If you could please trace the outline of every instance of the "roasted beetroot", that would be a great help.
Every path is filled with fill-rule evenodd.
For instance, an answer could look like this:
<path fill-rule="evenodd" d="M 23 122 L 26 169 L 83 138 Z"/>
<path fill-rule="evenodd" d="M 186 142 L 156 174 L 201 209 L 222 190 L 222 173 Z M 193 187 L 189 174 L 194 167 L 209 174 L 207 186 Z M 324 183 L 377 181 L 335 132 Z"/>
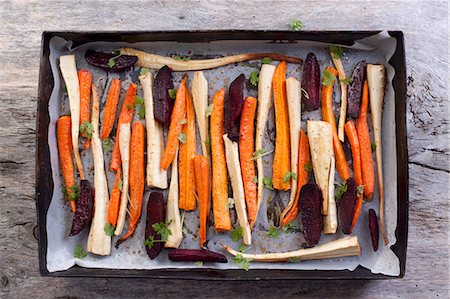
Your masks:
<path fill-rule="evenodd" d="M 319 87 L 320 89 L 320 68 L 317 59 L 313 53 L 308 53 L 303 67 L 303 72 L 301 86 L 303 90 L 301 102 L 303 103 L 303 109 L 306 111 L 310 111 L 317 110 L 320 106 Z"/>
<path fill-rule="evenodd" d="M 79 233 L 88 225 L 92 218 L 94 202 L 92 189 L 88 180 L 80 180 L 80 193 L 78 198 L 76 211 L 73 220 L 71 230 L 69 235 L 72 236 L 76 235 Z"/>
<path fill-rule="evenodd" d="M 379 229 L 377 217 L 375 210 L 371 209 L 369 209 L 369 215 L 368 213 L 369 219 L 369 227 L 371 238 L 373 249 L 376 252 L 378 250 L 379 236 Z"/>
<path fill-rule="evenodd" d="M 168 256 L 171 261 L 188 261 L 195 262 L 199 261 L 204 262 L 210 262 L 227 263 L 227 258 L 223 255 L 219 253 L 204 249 L 200 249 L 196 250 L 192 249 L 176 249 L 169 252 Z"/>
<path fill-rule="evenodd" d="M 85 57 L 86 61 L 90 64 L 99 67 L 103 68 L 109 71 L 120 71 L 131 67 L 137 62 L 138 58 L 137 56 L 126 55 L 122 55 L 113 53 L 108 53 L 97 51 L 91 50 L 87 50 Z"/>
<path fill-rule="evenodd" d="M 347 88 L 347 102 L 348 100 L 347 109 L 347 113 L 349 117 L 355 118 L 355 119 L 359 117 L 360 106 L 362 94 L 363 84 L 365 76 L 365 70 L 366 62 L 361 60 L 355 67 L 352 74 L 351 78 L 351 82 Z"/>
<path fill-rule="evenodd" d="M 170 96 L 169 90 L 174 88 L 173 80 L 172 71 L 168 66 L 163 66 L 158 72 L 155 78 L 154 87 L 153 104 L 154 102 L 154 116 L 157 121 L 167 126 L 170 124 L 170 119 L 173 107 L 174 101 Z"/>
<path fill-rule="evenodd" d="M 341 227 L 344 234 L 352 234 L 352 221 L 354 216 L 354 212 L 357 198 L 356 194 L 357 190 L 357 186 L 356 182 L 354 178 L 349 178 L 346 182 L 346 191 L 342 195 L 340 199 L 338 199 L 338 215 L 339 223 Z"/>
<path fill-rule="evenodd" d="M 154 225 L 160 226 L 164 223 L 165 219 L 165 208 L 163 196 L 163 192 L 156 191 L 150 193 L 147 206 L 147 213 L 145 235 L 145 241 L 146 249 L 148 256 L 152 259 L 156 258 L 162 250 L 164 243 L 162 240 L 162 236 L 155 229 Z"/>
<path fill-rule="evenodd" d="M 224 125 L 225 133 L 228 133 L 228 136 L 232 141 L 237 142 L 239 141 L 239 133 L 240 121 L 244 99 L 244 91 L 246 79 L 244 75 L 240 74 L 230 85 L 228 99 L 226 100 L 224 110 L 225 108 L 224 115 Z"/>
<path fill-rule="evenodd" d="M 318 244 L 321 235 L 322 225 L 322 218 L 321 211 L 323 196 L 322 198 L 322 193 L 318 186 L 314 183 L 308 183 L 301 188 L 300 193 L 299 199 L 299 203 L 300 216 L 303 227 L 304 236 L 307 243 L 308 247 L 312 247 Z"/>

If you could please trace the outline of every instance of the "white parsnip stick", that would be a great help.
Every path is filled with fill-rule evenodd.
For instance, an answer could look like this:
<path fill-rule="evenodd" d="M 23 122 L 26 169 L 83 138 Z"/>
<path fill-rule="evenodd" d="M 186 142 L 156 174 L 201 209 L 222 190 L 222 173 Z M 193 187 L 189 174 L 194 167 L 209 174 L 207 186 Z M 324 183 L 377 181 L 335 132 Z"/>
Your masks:
<path fill-rule="evenodd" d="M 338 72 L 338 78 L 340 82 L 341 92 L 341 101 L 340 114 L 338 126 L 338 136 L 340 141 L 343 142 L 345 138 L 344 129 L 346 119 L 347 105 L 347 85 L 345 81 L 346 76 L 340 56 L 335 54 L 331 50 L 331 56 L 334 64 Z"/>
<path fill-rule="evenodd" d="M 178 149 L 177 151 L 173 163 L 172 162 L 171 178 L 168 196 L 167 203 L 166 223 L 167 227 L 171 232 L 166 241 L 164 245 L 165 248 L 178 248 L 183 238 L 182 231 L 182 223 L 180 215 L 180 211 L 178 205 L 179 198 L 178 169 Z"/>
<path fill-rule="evenodd" d="M 207 148 L 208 132 L 208 122 L 206 114 L 206 110 L 208 106 L 208 83 L 201 70 L 194 73 L 194 77 L 192 81 L 192 85 L 191 90 L 194 107 L 195 110 L 197 123 L 201 140 L 202 154 L 209 159 L 208 146 Z"/>

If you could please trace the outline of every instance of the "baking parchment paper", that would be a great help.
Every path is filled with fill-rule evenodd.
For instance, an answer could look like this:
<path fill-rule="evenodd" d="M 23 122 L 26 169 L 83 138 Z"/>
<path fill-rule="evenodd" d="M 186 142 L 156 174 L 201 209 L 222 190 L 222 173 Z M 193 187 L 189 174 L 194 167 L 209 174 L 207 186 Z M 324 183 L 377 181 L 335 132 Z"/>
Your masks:
<path fill-rule="evenodd" d="M 208 248 L 226 254 L 229 260 L 228 264 L 218 264 L 206 263 L 202 266 L 191 262 L 169 262 L 166 249 L 153 261 L 147 257 L 144 245 L 144 237 L 146 206 L 149 190 L 144 195 L 141 219 L 133 237 L 128 240 L 117 249 L 112 246 L 111 256 L 101 257 L 90 254 L 85 259 L 74 259 L 73 254 L 74 247 L 79 243 L 85 248 L 89 227 L 77 236 L 68 237 L 73 216 L 63 195 L 62 188 L 63 182 L 60 172 L 56 140 L 56 121 L 60 115 L 69 114 L 68 96 L 64 93 L 64 85 L 59 69 L 59 56 L 72 53 L 77 55 L 77 69 L 88 69 L 93 74 L 94 82 L 98 83 L 102 107 L 105 102 L 109 83 L 113 77 L 120 77 L 122 84 L 120 106 L 130 81 L 138 83 L 139 68 L 122 74 L 109 73 L 87 64 L 83 55 L 88 48 L 109 51 L 125 46 L 135 47 L 155 54 L 189 56 L 193 59 L 201 57 L 208 58 L 241 53 L 262 52 L 277 52 L 304 58 L 308 52 L 314 52 L 323 71 L 327 65 L 333 65 L 326 43 L 303 41 L 285 43 L 269 41 L 217 41 L 205 43 L 159 42 L 124 43 L 120 42 L 92 42 L 73 49 L 71 42 L 55 36 L 50 42 L 50 61 L 55 82 L 49 103 L 50 124 L 48 137 L 54 190 L 47 216 L 47 268 L 49 272 L 65 270 L 75 265 L 91 268 L 135 269 L 186 268 L 203 268 L 233 269 L 238 268 L 232 261 L 232 257 L 223 251 L 220 242 L 236 248 L 241 244 L 231 240 L 229 233 L 216 233 L 211 224 L 208 233 Z M 358 236 L 362 251 L 361 256 L 292 263 L 251 263 L 250 269 L 331 270 L 355 269 L 359 264 L 374 273 L 397 276 L 400 271 L 398 258 L 389 247 L 396 243 L 395 231 L 397 223 L 397 188 L 395 118 L 395 103 L 392 79 L 395 73 L 393 67 L 387 63 L 395 51 L 396 40 L 384 32 L 359 40 L 352 47 L 342 46 L 345 50 L 342 58 L 346 74 L 350 75 L 357 62 L 364 59 L 369 63 L 385 64 L 388 82 L 386 90 L 382 125 L 383 163 L 385 186 L 385 196 L 386 226 L 389 239 L 389 246 L 383 246 L 381 239 L 378 251 L 373 253 L 368 226 L 368 208 L 374 208 L 378 215 L 379 208 L 378 194 L 376 187 L 372 202 L 364 204 L 360 218 L 353 234 Z M 268 220 L 266 211 L 269 202 L 273 200 L 276 192 L 265 189 L 264 200 L 259 213 L 258 222 L 252 235 L 252 244 L 247 253 L 282 252 L 301 248 L 304 242 L 301 230 L 288 234 L 281 232 L 279 237 L 274 240 L 265 234 L 272 223 Z M 233 79 L 243 72 L 248 79 L 251 72 L 260 68 L 260 61 L 251 61 L 203 71 L 209 85 L 209 102 L 214 93 L 225 85 L 226 91 Z M 186 235 L 180 248 L 198 248 L 198 212 L 186 212 L 183 231 Z M 275 134 L 273 108 L 270 113 L 263 144 L 267 150 L 272 149 Z M 88 150 L 81 153 L 87 179 L 93 183 L 93 169 L 92 152 Z M 306 130 L 306 119 L 321 119 L 320 111 L 302 112 L 302 128 Z M 301 79 L 302 69 L 300 65 L 288 64 L 287 77 L 292 76 Z M 273 155 L 264 156 L 264 175 L 271 178 Z M 334 235 L 321 235 L 320 244 L 342 237 L 341 229 Z M 336 121 L 339 113 L 340 89 L 336 86 L 334 96 Z M 111 191 L 115 175 L 107 169 L 108 184 Z M 174 72 L 176 88 L 185 72 Z M 279 192 L 283 204 L 287 205 L 289 193 Z M 248 88 L 248 95 L 257 96 L 256 89 Z M 237 220 L 233 208 L 232 215 L 232 222 L 237 226 Z M 109 166 L 110 152 L 105 154 L 105 163 Z M 340 179 L 336 174 L 336 183 L 341 183 Z M 143 95 L 139 86 L 138 95 Z M 196 151 L 201 152 L 199 144 Z M 111 137 L 116 136 L 113 130 Z"/>

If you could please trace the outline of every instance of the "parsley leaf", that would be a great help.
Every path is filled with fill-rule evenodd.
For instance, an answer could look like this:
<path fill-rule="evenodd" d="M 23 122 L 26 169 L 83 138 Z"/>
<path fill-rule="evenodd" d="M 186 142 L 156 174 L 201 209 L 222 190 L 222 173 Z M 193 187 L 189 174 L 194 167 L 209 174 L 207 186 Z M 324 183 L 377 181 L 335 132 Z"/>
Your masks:
<path fill-rule="evenodd" d="M 331 56 L 335 59 L 340 59 L 340 58 L 342 55 L 344 50 L 341 47 L 337 46 L 330 46 L 330 48 Z"/>
<path fill-rule="evenodd" d="M 107 236 L 113 236 L 115 228 L 114 226 L 109 223 L 106 223 L 104 227 L 104 231 Z"/>
<path fill-rule="evenodd" d="M 122 179 L 119 179 L 118 185 L 118 189 L 121 191 L 123 191 L 123 183 Z"/>
<path fill-rule="evenodd" d="M 348 187 L 346 182 L 344 181 L 345 182 L 341 185 L 342 184 L 337 184 L 338 186 L 338 188 L 336 188 L 336 193 L 335 195 L 337 199 L 341 199 L 343 194 L 346 192 Z"/>
<path fill-rule="evenodd" d="M 242 242 L 238 248 L 238 251 L 244 253 L 250 248 L 243 243 Z"/>
<path fill-rule="evenodd" d="M 280 234 L 279 230 L 275 226 L 271 226 L 267 232 L 266 235 L 272 238 L 278 238 Z"/>
<path fill-rule="evenodd" d="M 168 89 L 168 93 L 170 98 L 173 99 L 177 98 L 176 97 L 177 90 L 175 89 Z"/>
<path fill-rule="evenodd" d="M 259 78 L 259 73 L 258 71 L 254 71 L 250 73 L 250 75 L 249 79 L 250 83 L 254 86 L 258 86 Z"/>
<path fill-rule="evenodd" d="M 61 90 L 62 88 L 62 92 L 63 94 L 67 94 L 68 93 L 67 88 L 65 84 L 63 84 Z"/>
<path fill-rule="evenodd" d="M 325 69 L 323 73 L 323 79 L 322 84 L 325 86 L 331 86 L 333 85 L 336 78 L 336 76 L 327 69 Z"/>
<path fill-rule="evenodd" d="M 138 105 L 142 105 L 144 104 L 144 100 L 143 98 L 139 96 L 135 96 L 135 104 Z"/>
<path fill-rule="evenodd" d="M 375 151 L 377 147 L 377 144 L 374 142 L 372 143 L 371 144 L 371 148 L 372 152 L 376 152 Z"/>
<path fill-rule="evenodd" d="M 85 137 L 90 139 L 92 138 L 93 126 L 90 122 L 84 121 L 80 126 L 80 131 Z"/>
<path fill-rule="evenodd" d="M 207 108 L 205 112 L 206 117 L 207 117 L 211 116 L 212 110 L 213 112 L 214 105 L 211 103 Z"/>
<path fill-rule="evenodd" d="M 110 58 L 108 61 L 107 66 L 110 68 L 114 67 L 116 63 L 115 61 L 116 60 L 114 59 L 118 57 L 113 57 L 114 58 Z"/>
<path fill-rule="evenodd" d="M 281 227 L 283 228 L 281 228 L 283 232 L 287 234 L 295 232 L 295 230 L 299 229 L 299 227 L 294 224 L 294 221 L 291 221 L 286 224 Z"/>
<path fill-rule="evenodd" d="M 350 78 L 344 78 L 346 79 L 342 79 L 339 81 L 345 85 L 348 85 L 354 81 Z"/>
<path fill-rule="evenodd" d="M 204 262 L 203 264 L 203 261 L 198 261 L 194 263 L 195 265 L 201 267 L 199 266 L 203 266 Z"/>
<path fill-rule="evenodd" d="M 286 260 L 290 263 L 295 263 L 300 262 L 300 258 L 298 257 L 291 257 Z"/>
<path fill-rule="evenodd" d="M 297 174 L 293 172 L 287 172 L 283 178 L 283 183 L 287 183 L 290 179 L 297 180 Z"/>
<path fill-rule="evenodd" d="M 102 142 L 104 151 L 107 152 L 109 152 L 112 148 L 112 144 L 110 138 L 106 137 L 108 138 L 105 138 Z"/>
<path fill-rule="evenodd" d="M 296 31 L 300 30 L 303 26 L 303 24 L 299 19 L 295 19 L 293 20 L 289 23 L 289 27 L 293 30 Z"/>
<path fill-rule="evenodd" d="M 243 228 L 241 226 L 237 226 L 235 229 L 231 230 L 231 237 L 233 242 L 237 242 L 241 237 L 242 239 L 243 233 Z"/>
<path fill-rule="evenodd" d="M 142 76 L 148 73 L 149 73 L 150 70 L 147 68 L 141 68 L 140 71 L 140 75 Z"/>
<path fill-rule="evenodd" d="M 262 64 L 270 64 L 272 61 L 272 59 L 268 57 L 264 57 L 261 61 Z"/>
<path fill-rule="evenodd" d="M 69 199 L 70 201 L 74 201 L 78 199 L 80 192 L 80 191 L 77 185 L 74 185 L 69 188 Z"/>
<path fill-rule="evenodd" d="M 364 187 L 363 185 L 359 185 L 357 188 L 356 192 L 356 196 L 358 197 L 364 194 Z"/>
<path fill-rule="evenodd" d="M 144 245 L 148 247 L 150 249 L 154 247 L 154 243 L 157 242 L 162 242 L 159 240 L 155 240 L 153 236 L 151 235 L 144 241 Z"/>
<path fill-rule="evenodd" d="M 178 137 L 178 140 L 184 144 L 186 143 L 186 134 L 184 133 L 180 133 Z"/>
<path fill-rule="evenodd" d="M 140 105 L 138 109 L 138 114 L 140 118 L 141 119 L 145 119 L 145 114 L 146 112 L 145 107 L 144 105 Z"/>
<path fill-rule="evenodd" d="M 171 57 L 173 58 L 173 59 L 181 61 L 185 61 L 190 60 L 190 57 L 186 56 L 175 55 Z"/>
<path fill-rule="evenodd" d="M 182 125 L 183 125 L 187 123 L 187 121 L 188 120 L 184 119 L 178 123 Z"/>
<path fill-rule="evenodd" d="M 269 154 L 273 152 L 273 150 L 271 151 L 266 151 L 266 149 L 265 148 L 261 148 L 257 150 L 253 153 L 252 161 L 253 160 L 255 160 L 259 158 Z"/>
<path fill-rule="evenodd" d="M 305 163 L 304 166 L 304 170 L 308 172 L 311 172 L 313 169 L 313 167 L 311 163 L 309 162 L 310 163 Z"/>
<path fill-rule="evenodd" d="M 157 234 L 161 236 L 161 241 L 163 242 L 167 241 L 169 235 L 172 235 L 172 233 L 170 229 L 169 230 L 165 222 L 159 222 L 161 223 L 156 223 L 152 225 L 152 227 L 155 231 Z"/>
<path fill-rule="evenodd" d="M 248 271 L 250 267 L 250 262 L 253 260 L 249 258 L 244 258 L 242 254 L 240 253 L 233 258 L 233 262 L 241 268 L 245 270 L 246 271 Z"/>
<path fill-rule="evenodd" d="M 253 181 L 255 184 L 258 183 L 258 178 L 256 175 L 253 180 Z"/>
<path fill-rule="evenodd" d="M 67 189 L 63 184 L 61 187 L 61 190 L 64 196 L 68 196 Z"/>
<path fill-rule="evenodd" d="M 88 255 L 82 246 L 83 245 L 77 244 L 74 249 L 73 256 L 74 258 L 83 259 Z"/>
<path fill-rule="evenodd" d="M 208 137 L 205 141 L 206 149 L 207 147 L 207 152 L 210 153 L 211 151 L 211 143 L 209 138 Z"/>
<path fill-rule="evenodd" d="M 272 178 L 264 177 L 263 180 L 263 184 L 266 188 L 270 190 L 274 190 L 273 187 L 273 182 Z"/>

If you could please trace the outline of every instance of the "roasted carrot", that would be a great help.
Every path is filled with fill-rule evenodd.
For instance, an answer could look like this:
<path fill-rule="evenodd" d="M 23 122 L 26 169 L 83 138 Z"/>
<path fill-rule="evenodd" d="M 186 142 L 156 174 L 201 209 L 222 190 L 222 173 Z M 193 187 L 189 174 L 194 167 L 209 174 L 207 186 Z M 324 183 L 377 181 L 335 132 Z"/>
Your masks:
<path fill-rule="evenodd" d="M 90 122 L 90 100 L 91 90 L 92 76 L 90 72 L 86 70 L 78 71 L 78 75 L 80 88 L 80 124 L 87 123 L 85 122 Z M 85 144 L 85 149 L 88 149 L 90 146 L 90 139 L 88 139 Z M 85 133 L 81 131 L 82 137 L 87 137 Z"/>
<path fill-rule="evenodd" d="M 331 124 L 333 137 L 333 144 L 334 152 L 336 160 L 336 168 L 341 179 L 345 182 L 350 176 L 350 171 L 346 159 L 343 148 L 338 136 L 332 105 L 333 90 L 334 80 L 332 80 L 332 83 L 328 85 L 322 84 L 322 89 L 321 93 L 322 101 L 322 116 L 323 120 Z M 337 75 L 337 70 L 329 65 L 325 71 L 331 73 L 335 78 Z M 324 77 L 325 82 L 325 76 Z"/>
<path fill-rule="evenodd" d="M 275 113 L 276 129 L 276 140 L 273 167 L 273 188 L 280 190 L 290 190 L 290 179 L 286 180 L 285 177 L 290 171 L 290 144 L 289 121 L 289 117 L 287 105 L 286 84 L 285 80 L 286 72 L 286 61 L 281 61 L 275 70 L 272 81 L 273 85 L 273 92 Z"/>
<path fill-rule="evenodd" d="M 121 81 L 118 79 L 113 79 L 110 85 L 108 93 L 106 102 L 104 107 L 104 111 L 102 129 L 101 139 L 103 140 L 109 136 L 111 132 L 114 125 L 119 98 L 120 89 Z"/>
<path fill-rule="evenodd" d="M 254 97 L 247 97 L 244 101 L 240 123 L 240 133 L 239 148 L 240 162 L 243 181 L 245 198 L 247 207 L 248 219 L 250 226 L 253 227 L 256 220 L 257 200 L 257 186 L 254 179 L 256 175 L 255 167 L 253 159 L 253 154 L 255 150 L 254 139 L 254 124 L 257 101 Z"/>
<path fill-rule="evenodd" d="M 361 163 L 361 153 L 360 146 L 357 133 L 354 122 L 351 120 L 345 124 L 345 132 L 351 147 L 353 159 L 353 168 L 355 180 L 359 189 L 363 184 L 362 172 Z M 351 231 L 353 231 L 359 217 L 361 210 L 363 202 L 363 194 L 361 193 L 357 198 L 352 222 Z"/>
<path fill-rule="evenodd" d="M 207 223 L 208 215 L 210 203 L 210 181 L 208 161 L 206 157 L 200 155 L 196 155 L 194 158 L 195 171 L 196 187 L 199 203 L 199 220 L 200 224 L 199 231 L 199 244 L 201 248 L 206 241 Z"/>
<path fill-rule="evenodd" d="M 133 124 L 130 145 L 130 165 L 129 176 L 130 194 L 129 217 L 128 231 L 118 242 L 119 245 L 133 234 L 138 224 L 141 213 L 145 182 L 144 167 L 144 155 L 145 133 L 145 129 L 142 123 L 138 122 Z"/>
<path fill-rule="evenodd" d="M 281 225 L 285 225 L 290 222 L 294 220 L 298 217 L 299 213 L 299 208 L 298 201 L 299 203 L 300 192 L 302 187 L 309 182 L 309 176 L 312 169 L 309 150 L 309 143 L 308 138 L 304 131 L 300 129 L 299 150 L 298 162 L 297 181 L 297 189 L 296 196 L 290 209 L 285 212 L 284 210 L 281 217 Z"/>
<path fill-rule="evenodd" d="M 74 170 L 74 166 L 72 156 L 72 150 L 71 127 L 71 116 L 63 116 L 58 119 L 57 124 L 57 141 L 59 157 L 61 167 L 65 184 L 66 189 L 70 199 L 70 195 L 72 191 L 72 187 L 75 186 Z M 75 214 L 76 208 L 76 204 L 74 200 L 70 200 L 71 208 Z"/>
<path fill-rule="evenodd" d="M 193 159 L 196 153 L 196 136 L 195 113 L 191 96 L 187 88 L 185 89 L 186 95 L 185 97 L 186 101 L 186 123 L 183 127 L 183 133 L 185 137 L 185 143 L 181 143 L 180 147 L 179 164 L 179 181 L 180 185 L 179 204 L 179 208 L 185 210 L 195 210 L 196 206 L 195 191 L 195 182 L 194 163 Z"/>
<path fill-rule="evenodd" d="M 370 136 L 367 121 L 367 111 L 369 100 L 369 93 L 367 81 L 365 81 L 363 87 L 362 99 L 361 104 L 359 117 L 356 121 L 356 129 L 360 146 L 361 155 L 361 159 L 362 179 L 364 187 L 364 197 L 371 200 L 374 190 L 375 178 L 372 153 Z"/>
<path fill-rule="evenodd" d="M 187 93 L 186 80 L 187 79 L 183 78 L 177 91 L 174 106 L 172 112 L 169 128 L 166 146 L 164 152 L 161 162 L 161 168 L 165 170 L 169 167 L 173 160 L 175 156 L 176 152 L 178 148 L 179 142 L 178 138 L 182 132 L 183 126 L 183 121 L 186 115 L 186 97 Z"/>
<path fill-rule="evenodd" d="M 121 191 L 119 187 L 119 183 L 121 180 L 121 168 L 119 167 L 118 171 L 117 171 L 115 180 L 114 185 L 111 192 L 109 204 L 108 209 L 108 223 L 114 226 L 116 226 L 118 217 L 120 201 Z"/>
<path fill-rule="evenodd" d="M 136 84 L 131 83 L 127 91 L 124 102 L 121 109 L 118 121 L 115 140 L 110 165 L 110 170 L 117 171 L 120 166 L 121 162 L 120 152 L 119 145 L 120 125 L 122 124 L 131 123 L 133 118 L 134 108 L 134 103 L 136 95 Z"/>
<path fill-rule="evenodd" d="M 228 204 L 228 193 L 227 170 L 223 137 L 224 129 L 224 87 L 213 96 L 213 109 L 211 115 L 210 122 L 212 162 L 212 196 L 213 204 L 214 224 L 216 231 L 229 231 L 231 228 L 231 222 Z"/>

